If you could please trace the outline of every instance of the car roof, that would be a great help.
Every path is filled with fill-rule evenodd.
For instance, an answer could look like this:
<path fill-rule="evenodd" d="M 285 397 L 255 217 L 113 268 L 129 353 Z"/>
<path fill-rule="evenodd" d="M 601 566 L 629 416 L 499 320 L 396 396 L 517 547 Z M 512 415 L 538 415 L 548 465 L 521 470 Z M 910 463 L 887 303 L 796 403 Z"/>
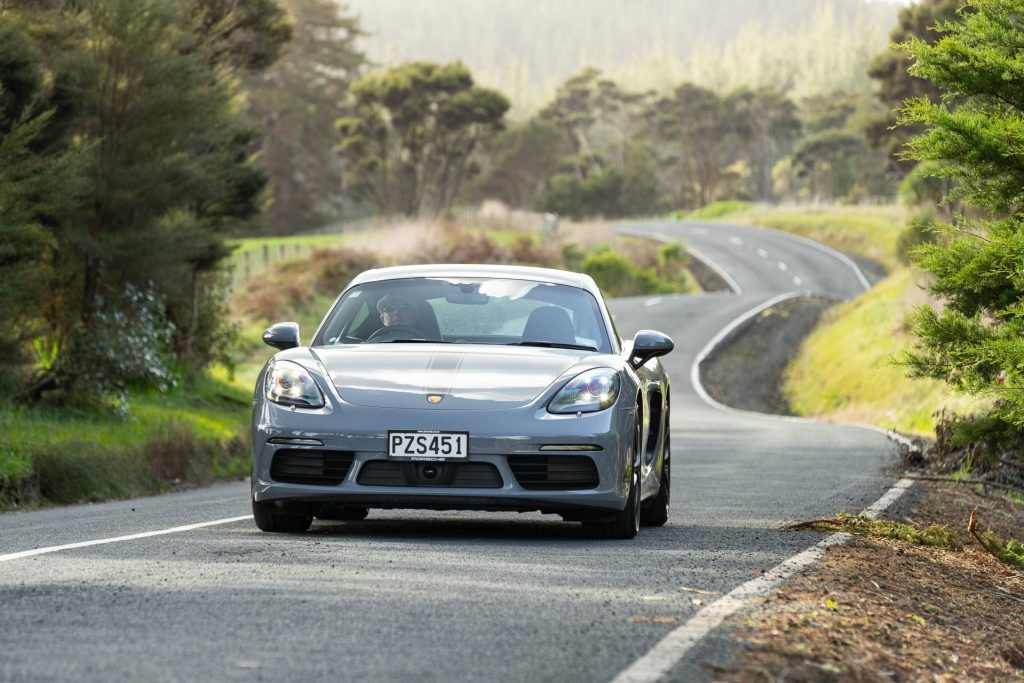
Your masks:
<path fill-rule="evenodd" d="M 447 277 L 494 278 L 517 279 L 572 286 L 589 291 L 600 300 L 600 292 L 594 280 L 588 275 L 562 270 L 524 266 L 481 264 L 424 264 L 381 268 L 365 271 L 352 280 L 349 287 L 359 284 L 397 279 Z"/>

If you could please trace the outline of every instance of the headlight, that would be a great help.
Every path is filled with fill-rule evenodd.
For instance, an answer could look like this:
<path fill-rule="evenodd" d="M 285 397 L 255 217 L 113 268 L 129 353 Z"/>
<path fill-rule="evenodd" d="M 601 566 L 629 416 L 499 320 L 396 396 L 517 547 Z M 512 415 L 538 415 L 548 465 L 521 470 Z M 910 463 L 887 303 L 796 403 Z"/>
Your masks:
<path fill-rule="evenodd" d="M 275 361 L 267 371 L 265 382 L 265 394 L 268 399 L 279 404 L 310 408 L 319 408 L 325 405 L 324 397 L 316 383 L 309 373 L 301 366 L 296 363 L 285 361 Z"/>
<path fill-rule="evenodd" d="M 596 412 L 607 408 L 614 404 L 619 392 L 619 377 L 617 372 L 610 368 L 598 368 L 580 374 L 567 383 L 548 405 L 549 412 L 556 413 Z"/>

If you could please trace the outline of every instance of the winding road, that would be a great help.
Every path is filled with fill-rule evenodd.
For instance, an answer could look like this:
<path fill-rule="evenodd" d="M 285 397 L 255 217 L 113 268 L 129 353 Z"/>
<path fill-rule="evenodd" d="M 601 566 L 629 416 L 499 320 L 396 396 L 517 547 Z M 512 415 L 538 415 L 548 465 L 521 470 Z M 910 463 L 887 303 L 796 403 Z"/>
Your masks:
<path fill-rule="evenodd" d="M 624 225 L 626 231 L 667 239 L 681 238 L 731 281 L 732 293 L 623 299 L 609 302 L 622 335 L 653 327 L 674 336 L 677 350 L 664 360 L 673 379 L 673 511 L 667 526 L 643 529 L 635 541 L 596 541 L 583 538 L 577 526 L 541 514 L 374 511 L 364 523 L 316 522 L 307 535 L 261 535 L 250 520 L 247 481 L 141 499 L 0 516 L 0 681 L 296 680 L 407 681 L 497 680 L 512 681 L 706 680 L 714 676 L 704 663 L 727 664 L 739 647 L 720 626 L 693 630 L 712 604 L 821 540 L 818 534 L 776 532 L 784 522 L 870 506 L 894 483 L 881 469 L 895 460 L 885 435 L 867 429 L 780 419 L 718 408 L 691 383 L 691 367 L 712 340 L 742 315 L 781 295 L 799 290 L 845 300 L 865 290 L 864 276 L 844 257 L 805 240 L 741 225 L 674 223 Z M 648 653 L 667 636 L 654 658 Z"/>

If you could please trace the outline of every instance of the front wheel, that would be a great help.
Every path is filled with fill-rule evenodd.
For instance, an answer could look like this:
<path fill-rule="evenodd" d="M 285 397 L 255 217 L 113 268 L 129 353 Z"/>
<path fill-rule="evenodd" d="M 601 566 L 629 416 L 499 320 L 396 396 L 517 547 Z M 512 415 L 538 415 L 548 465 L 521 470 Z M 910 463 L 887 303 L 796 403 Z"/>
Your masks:
<path fill-rule="evenodd" d="M 662 475 L 658 494 L 643 506 L 641 522 L 644 526 L 662 526 L 669 520 L 671 484 L 670 473 L 671 460 L 670 455 L 670 435 L 666 432 L 662 466 Z"/>
<path fill-rule="evenodd" d="M 253 516 L 255 523 L 260 530 L 266 532 L 282 532 L 289 533 L 304 532 L 310 528 L 314 516 L 307 514 L 286 513 L 270 505 L 253 500 L 252 504 Z"/>

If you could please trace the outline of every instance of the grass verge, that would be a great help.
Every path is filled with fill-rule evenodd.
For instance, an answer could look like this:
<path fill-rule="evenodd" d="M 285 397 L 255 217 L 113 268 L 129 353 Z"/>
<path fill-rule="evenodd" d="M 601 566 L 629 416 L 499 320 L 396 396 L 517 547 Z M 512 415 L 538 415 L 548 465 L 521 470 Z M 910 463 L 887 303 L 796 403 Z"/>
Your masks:
<path fill-rule="evenodd" d="M 164 491 L 185 484 L 246 475 L 250 470 L 247 429 L 251 397 L 248 392 L 222 378 L 203 376 L 192 378 L 169 392 L 148 391 L 132 394 L 130 418 L 81 411 L 0 405 L 0 509 L 36 507 L 44 505 L 90 502 Z"/>
<path fill-rule="evenodd" d="M 856 300 L 839 305 L 826 312 L 820 325 L 803 343 L 785 372 L 784 393 L 795 414 L 845 422 L 867 423 L 908 433 L 929 434 L 934 432 L 936 412 L 944 407 L 957 412 L 970 412 L 983 408 L 983 401 L 952 393 L 942 382 L 908 378 L 904 368 L 892 364 L 894 357 L 912 343 L 903 319 L 911 308 L 926 301 L 912 271 L 901 268 Z"/>

